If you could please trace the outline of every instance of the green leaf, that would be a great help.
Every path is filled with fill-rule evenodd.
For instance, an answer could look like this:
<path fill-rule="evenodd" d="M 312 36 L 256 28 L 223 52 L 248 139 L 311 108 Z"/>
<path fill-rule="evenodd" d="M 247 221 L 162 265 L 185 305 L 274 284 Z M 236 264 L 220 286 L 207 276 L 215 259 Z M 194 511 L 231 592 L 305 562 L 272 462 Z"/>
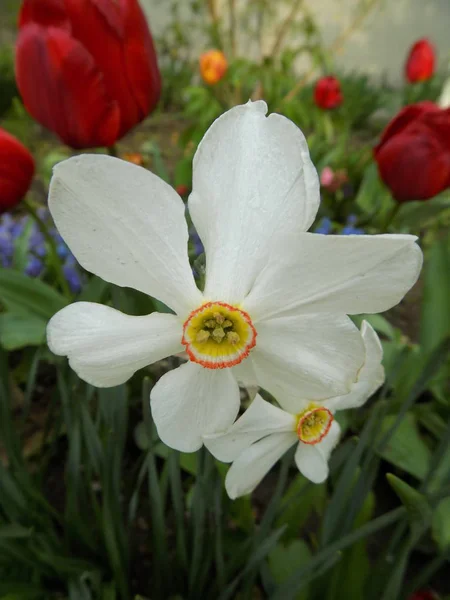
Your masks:
<path fill-rule="evenodd" d="M 280 509 L 280 515 L 276 522 L 276 527 L 287 526 L 282 540 L 286 542 L 291 539 L 297 538 L 302 528 L 312 513 L 316 513 L 318 516 L 322 516 L 326 500 L 326 488 L 325 484 L 317 485 L 311 484 L 305 480 L 304 476 L 298 475 L 290 485 L 283 497 Z"/>
<path fill-rule="evenodd" d="M 447 193 L 443 193 L 427 201 L 416 201 L 404 203 L 394 220 L 395 227 L 401 228 L 405 227 L 413 231 L 417 231 L 422 229 L 436 219 L 443 216 L 443 213 L 450 213 L 450 195 Z"/>
<path fill-rule="evenodd" d="M 387 214 L 392 209 L 394 202 L 388 190 L 382 184 L 380 180 L 376 164 L 372 163 L 365 171 L 363 180 L 361 184 L 357 195 L 354 202 L 357 205 L 363 210 L 366 215 L 375 217 L 374 212 L 378 222 L 383 223 Z"/>
<path fill-rule="evenodd" d="M 302 540 L 293 540 L 287 545 L 279 544 L 271 550 L 268 556 L 268 562 L 270 571 L 276 583 L 280 584 L 287 580 L 297 570 L 304 565 L 310 560 L 311 553 L 306 543 Z M 296 600 L 305 600 L 308 596 L 307 587 L 304 591 L 297 594 Z"/>
<path fill-rule="evenodd" d="M 442 500 L 435 509 L 432 519 L 432 536 L 442 552 L 448 552 L 450 548 L 450 496 Z"/>
<path fill-rule="evenodd" d="M 31 315 L 9 312 L 0 314 L 0 344 L 7 350 L 11 351 L 30 346 L 39 346 L 45 342 L 46 325 L 46 321 L 38 317 Z"/>
<path fill-rule="evenodd" d="M 432 351 L 450 332 L 450 236 L 449 238 L 434 241 L 429 251 L 423 272 L 424 278 L 424 293 L 422 307 L 420 339 L 422 348 L 426 352 Z"/>
<path fill-rule="evenodd" d="M 380 456 L 392 464 L 419 479 L 423 479 L 426 475 L 430 465 L 431 453 L 428 447 L 419 435 L 415 417 L 412 413 L 407 413 L 393 433 L 390 439 L 383 449 L 377 451 Z M 386 432 L 390 430 L 396 419 L 396 415 L 389 415 L 383 419 L 380 429 L 380 437 L 383 437 Z"/>
<path fill-rule="evenodd" d="M 20 272 L 10 269 L 0 269 L 0 303 L 4 305 L 6 309 L 12 312 L 30 314 L 41 318 L 46 322 L 58 311 L 68 304 L 67 300 L 60 294 L 51 287 L 38 279 L 33 279 Z"/>
<path fill-rule="evenodd" d="M 21 539 L 30 537 L 32 534 L 32 529 L 26 528 L 18 524 L 12 523 L 6 525 L 0 526 L 0 539 Z"/>
<path fill-rule="evenodd" d="M 376 331 L 391 340 L 395 338 L 396 334 L 396 328 L 391 325 L 382 315 L 378 314 L 363 314 L 361 315 L 356 315 L 352 317 L 353 321 L 360 327 L 364 320 L 368 322 Z"/>
<path fill-rule="evenodd" d="M 398 477 L 392 474 L 388 473 L 386 477 L 390 485 L 395 492 L 406 509 L 411 529 L 414 532 L 423 532 L 428 526 L 431 520 L 432 510 L 425 496 Z"/>

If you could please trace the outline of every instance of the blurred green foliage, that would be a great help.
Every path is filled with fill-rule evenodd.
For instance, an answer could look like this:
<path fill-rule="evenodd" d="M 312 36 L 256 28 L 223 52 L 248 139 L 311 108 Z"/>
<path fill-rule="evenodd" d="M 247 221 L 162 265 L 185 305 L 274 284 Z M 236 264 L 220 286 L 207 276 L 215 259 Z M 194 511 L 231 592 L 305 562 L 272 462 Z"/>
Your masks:
<path fill-rule="evenodd" d="M 12 104 L 13 100 L 18 94 L 17 88 L 15 80 L 13 50 L 8 46 L 0 47 L 0 118 L 9 110 Z"/>

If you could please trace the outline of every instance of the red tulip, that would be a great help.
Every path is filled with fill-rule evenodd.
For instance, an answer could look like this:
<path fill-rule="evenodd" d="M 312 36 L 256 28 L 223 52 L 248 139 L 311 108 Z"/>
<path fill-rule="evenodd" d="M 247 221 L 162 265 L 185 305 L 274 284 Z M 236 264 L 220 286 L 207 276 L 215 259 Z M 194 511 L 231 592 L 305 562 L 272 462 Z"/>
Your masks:
<path fill-rule="evenodd" d="M 0 213 L 6 212 L 18 204 L 27 192 L 34 174 L 35 167 L 33 158 L 29 151 L 15 138 L 4 130 L 0 128 Z"/>
<path fill-rule="evenodd" d="M 390 189 L 395 199 L 400 202 L 415 200 L 426 200 L 438 194 L 450 186 L 450 109 L 443 110 L 433 103 L 427 101 L 405 107 L 390 123 L 382 134 L 381 140 L 374 150 L 374 154 L 382 180 Z"/>
<path fill-rule="evenodd" d="M 327 76 L 318 80 L 315 86 L 314 93 L 314 99 L 317 106 L 322 109 L 326 110 L 338 107 L 343 101 L 343 96 L 342 94 L 339 80 L 333 76 Z"/>
<path fill-rule="evenodd" d="M 410 596 L 408 600 L 435 600 L 437 599 L 436 595 L 432 592 L 428 590 L 422 590 L 415 593 L 411 596 Z"/>
<path fill-rule="evenodd" d="M 75 148 L 110 146 L 130 129 L 145 118 L 158 102 L 161 84 L 153 42 L 144 16 L 137 0 L 24 0 L 20 14 L 16 61 L 16 71 L 18 86 L 26 108 L 35 119 L 56 133 L 67 144 Z"/>
<path fill-rule="evenodd" d="M 417 41 L 412 47 L 409 53 L 405 66 L 405 73 L 407 80 L 411 83 L 421 82 L 427 80 L 433 76 L 435 64 L 435 50 L 433 45 L 425 38 L 424 38 Z"/>

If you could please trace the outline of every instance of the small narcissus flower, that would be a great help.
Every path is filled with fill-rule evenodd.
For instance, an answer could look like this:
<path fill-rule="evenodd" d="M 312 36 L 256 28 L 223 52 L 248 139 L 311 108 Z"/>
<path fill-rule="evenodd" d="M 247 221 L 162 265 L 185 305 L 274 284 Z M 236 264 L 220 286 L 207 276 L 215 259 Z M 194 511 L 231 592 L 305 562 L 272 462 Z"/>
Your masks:
<path fill-rule="evenodd" d="M 145 118 L 158 102 L 161 84 L 154 47 L 147 23 L 137 0 L 123 0 L 119 2 L 88 0 L 24 0 L 21 8 L 16 55 L 16 76 L 19 89 L 26 108 L 37 121 L 54 132 L 68 145 L 74 148 L 83 148 L 112 145 L 130 129 Z"/>
<path fill-rule="evenodd" d="M 343 97 L 339 80 L 333 76 L 327 76 L 317 80 L 314 90 L 314 99 L 317 106 L 322 109 L 327 110 L 334 109 L 343 103 Z"/>
<path fill-rule="evenodd" d="M 382 348 L 377 335 L 373 329 L 367 322 L 363 322 L 361 334 L 364 345 L 364 362 L 353 383 L 348 394 L 314 401 L 298 398 L 293 392 L 276 397 L 282 409 L 274 406 L 257 395 L 248 409 L 233 425 L 229 430 L 221 434 L 205 436 L 205 445 L 217 459 L 233 463 L 227 474 L 225 484 L 228 495 L 233 499 L 252 492 L 266 474 L 288 449 L 297 445 L 295 460 L 298 468 L 305 477 L 315 483 L 322 483 L 328 476 L 328 459 L 339 438 L 340 428 L 333 415 L 337 411 L 361 406 L 384 382 L 384 370 L 381 364 Z"/>
<path fill-rule="evenodd" d="M 429 79 L 433 76 L 435 67 L 435 50 L 433 45 L 425 38 L 419 40 L 412 46 L 405 64 L 405 75 L 407 80 L 411 83 L 415 83 L 425 81 Z"/>
<path fill-rule="evenodd" d="M 266 118 L 267 104 L 261 100 L 232 108 L 213 123 L 196 151 L 193 164 L 192 191 L 189 198 L 189 215 L 206 251 L 205 291 L 197 289 L 188 258 L 188 231 L 183 200 L 167 183 L 143 168 L 112 157 L 97 155 L 79 155 L 56 165 L 50 187 L 49 206 L 58 230 L 82 267 L 116 285 L 133 288 L 159 299 L 173 310 L 174 314 L 153 313 L 147 316 L 128 316 L 108 306 L 86 302 L 73 303 L 56 314 L 48 325 L 48 344 L 55 354 L 68 356 L 71 367 L 86 381 L 102 388 L 124 383 L 137 370 L 166 357 L 186 351 L 189 361 L 163 376 L 151 391 L 151 409 L 160 438 L 168 445 L 182 451 L 195 451 L 202 446 L 204 435 L 226 429 L 235 421 L 241 400 L 237 381 L 250 373 L 277 398 L 301 390 L 310 401 L 347 394 L 364 362 L 364 346 L 360 333 L 346 314 L 380 312 L 398 303 L 418 277 L 423 256 L 412 235 L 348 236 L 327 236 L 305 233 L 314 221 L 319 205 L 319 182 L 303 134 L 289 119 L 275 113 Z"/>
<path fill-rule="evenodd" d="M 29 188 L 34 174 L 35 168 L 34 160 L 30 152 L 14 137 L 4 130 L 0 128 L 0 213 L 4 213 L 12 208 L 22 200 Z"/>
<path fill-rule="evenodd" d="M 223 52 L 219 50 L 210 50 L 200 55 L 200 71 L 202 78 L 207 84 L 211 85 L 216 83 L 222 79 L 227 71 L 228 65 L 226 58 Z"/>
<path fill-rule="evenodd" d="M 381 178 L 390 189 L 393 196 L 399 203 L 414 200 L 428 200 L 450 186 L 450 109 L 442 109 L 433 103 L 426 101 L 405 107 L 387 126 L 378 145 L 374 148 L 374 155 Z"/>

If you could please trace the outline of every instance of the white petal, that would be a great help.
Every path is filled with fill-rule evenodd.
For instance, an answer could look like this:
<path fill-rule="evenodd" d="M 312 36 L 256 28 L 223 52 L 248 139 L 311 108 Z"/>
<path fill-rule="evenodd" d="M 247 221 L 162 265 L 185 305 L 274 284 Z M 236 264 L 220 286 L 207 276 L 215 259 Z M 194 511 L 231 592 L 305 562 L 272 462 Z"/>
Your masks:
<path fill-rule="evenodd" d="M 295 432 L 296 419 L 293 415 L 263 400 L 258 394 L 247 410 L 226 432 L 204 437 L 204 444 L 215 457 L 224 462 L 230 462 L 236 459 L 245 449 L 258 440 L 270 434 L 284 432 Z"/>
<path fill-rule="evenodd" d="M 295 455 L 295 461 L 300 472 L 308 479 L 314 483 L 321 483 L 327 479 L 329 473 L 328 462 L 331 453 L 338 441 L 340 433 L 340 428 L 336 421 L 334 421 L 327 436 L 320 442 L 314 445 L 305 444 L 300 442 Z"/>
<path fill-rule="evenodd" d="M 47 327 L 47 338 L 49 347 L 55 354 L 68 357 L 70 366 L 83 379 L 89 383 L 98 387 L 111 387 L 125 382 L 139 369 L 178 352 L 182 349 L 181 343 L 182 325 L 176 315 L 155 313 L 145 316 L 128 316 L 110 307 L 88 302 L 77 302 L 64 308 L 53 316 Z"/>
<path fill-rule="evenodd" d="M 318 400 L 348 393 L 364 361 L 364 347 L 360 333 L 348 317 L 323 314 L 280 317 L 259 323 L 256 348 L 250 353 L 259 385 L 271 393 L 283 407 L 294 414 L 303 408 L 303 399 Z"/>
<path fill-rule="evenodd" d="M 300 130 L 284 116 L 273 114 L 266 118 L 267 106 L 263 100 L 232 108 L 214 122 L 197 149 L 193 166 L 193 191 L 189 199 L 189 211 L 206 250 L 206 296 L 231 303 L 240 302 L 248 292 L 257 274 L 264 264 L 270 251 L 271 240 L 274 236 L 294 231 L 306 231 L 313 222 L 319 203 L 319 185 L 317 173 L 310 159 L 306 141 Z"/>
<path fill-rule="evenodd" d="M 273 248 L 267 266 L 258 278 L 242 306 L 250 315 L 253 322 L 289 311 L 302 312 L 323 312 L 352 314 L 382 312 L 398 303 L 417 280 L 422 263 L 422 253 L 415 241 L 417 237 L 409 235 L 339 236 L 304 233 L 286 238 L 283 243 Z"/>
<path fill-rule="evenodd" d="M 258 385 L 256 375 L 251 357 L 250 355 L 249 357 L 242 361 L 232 368 L 232 372 L 236 379 L 242 386 L 247 387 L 254 387 Z"/>
<path fill-rule="evenodd" d="M 71 158 L 56 165 L 50 187 L 49 208 L 59 231 L 80 264 L 87 270 L 116 285 L 130 287 L 156 297 L 183 316 L 202 303 L 202 295 L 196 287 L 189 264 L 187 252 L 188 231 L 184 215 L 185 207 L 177 193 L 161 179 L 143 168 L 115 158 L 101 155 L 83 155 Z"/>
<path fill-rule="evenodd" d="M 367 321 L 363 321 L 361 329 L 361 333 L 365 348 L 365 361 L 349 394 L 332 398 L 323 402 L 324 406 L 334 411 L 357 407 L 361 406 L 384 382 L 384 370 L 381 363 L 383 355 L 382 347 L 378 336 L 372 327 Z"/>
<path fill-rule="evenodd" d="M 197 450 L 203 445 L 202 436 L 226 429 L 232 424 L 238 413 L 240 402 L 239 389 L 237 383 L 229 369 L 206 369 L 197 364 L 189 362 L 162 376 L 151 392 L 151 411 L 161 440 L 170 447 L 183 452 L 192 452 Z"/>
<path fill-rule="evenodd" d="M 230 498 L 234 499 L 238 497 L 252 492 L 262 479 L 272 467 L 291 446 L 295 444 L 298 439 L 295 433 L 276 433 L 266 437 L 252 445 L 241 454 L 232 464 L 226 476 L 225 483 L 226 490 Z"/>

